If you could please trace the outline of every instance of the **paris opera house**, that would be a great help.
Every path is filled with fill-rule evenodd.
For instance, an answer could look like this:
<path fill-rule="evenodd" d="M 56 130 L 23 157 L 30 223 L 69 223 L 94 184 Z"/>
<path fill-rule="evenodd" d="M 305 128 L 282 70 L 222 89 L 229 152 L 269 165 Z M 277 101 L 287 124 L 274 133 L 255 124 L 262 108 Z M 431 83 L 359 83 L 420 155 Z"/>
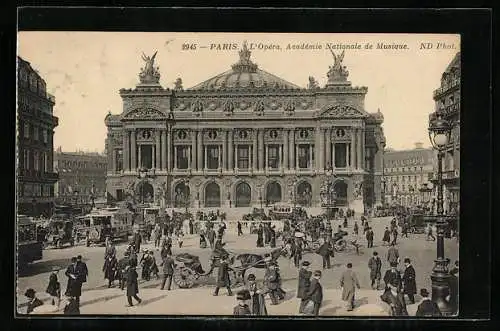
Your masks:
<path fill-rule="evenodd" d="M 343 54 L 334 56 L 335 63 L 326 69 L 327 83 L 322 87 L 310 76 L 308 87 L 301 87 L 278 77 L 260 68 L 252 59 L 250 51 L 245 44 L 235 56 L 235 63 L 224 72 L 187 89 L 182 88 L 182 80 L 178 79 L 173 89 L 164 88 L 159 84 L 160 74 L 153 58 L 145 57 L 146 65 L 140 73 L 138 85 L 132 89 L 120 89 L 123 106 L 121 114 L 108 114 L 105 119 L 107 130 L 106 146 L 108 165 L 106 185 L 109 198 L 121 201 L 131 197 L 143 202 L 155 202 L 166 207 L 219 207 L 223 208 L 256 207 L 280 202 L 314 208 L 321 207 L 350 208 L 360 212 L 380 204 L 383 150 L 386 143 L 382 127 L 383 117 L 381 111 L 369 112 L 363 104 L 368 88 L 353 86 L 348 80 L 348 69 L 342 65 Z"/>

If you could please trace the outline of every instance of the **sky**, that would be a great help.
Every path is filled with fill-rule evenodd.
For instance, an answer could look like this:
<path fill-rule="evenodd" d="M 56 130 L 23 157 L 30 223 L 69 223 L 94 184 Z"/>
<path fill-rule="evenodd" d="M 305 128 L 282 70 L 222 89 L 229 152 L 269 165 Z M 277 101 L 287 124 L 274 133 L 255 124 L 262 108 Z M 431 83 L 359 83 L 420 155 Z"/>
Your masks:
<path fill-rule="evenodd" d="M 326 85 L 328 68 L 335 62 L 327 44 L 338 46 L 357 45 L 362 49 L 346 49 L 343 63 L 349 71 L 349 79 L 353 86 L 366 86 L 365 111 L 376 112 L 379 108 L 384 116 L 383 126 L 388 148 L 399 150 L 413 148 L 416 141 L 430 147 L 427 132 L 429 113 L 434 112 L 433 90 L 439 87 L 441 75 L 460 48 L 460 36 L 440 34 L 320 34 L 225 33 L 57 32 L 38 32 L 18 32 L 18 54 L 32 65 L 47 82 L 47 91 L 56 97 L 54 115 L 59 118 L 59 126 L 55 129 L 54 148 L 62 147 L 62 151 L 103 151 L 106 134 L 104 119 L 107 113 L 120 114 L 123 106 L 119 93 L 120 88 L 134 88 L 139 82 L 138 74 L 143 66 L 142 54 L 151 55 L 158 50 L 155 63 L 161 74 L 160 82 L 164 88 L 172 88 L 177 77 L 182 78 L 184 89 L 195 85 L 229 69 L 239 59 L 238 52 L 245 40 L 252 49 L 251 60 L 264 70 L 302 87 L 307 87 L 309 76 L 314 76 L 320 86 Z M 378 42 L 387 45 L 406 45 L 406 49 L 377 49 Z M 310 49 L 296 49 L 287 47 L 304 43 L 315 46 Z M 224 49 L 224 44 L 236 44 L 236 49 Z M 196 49 L 183 49 L 183 45 L 196 45 Z M 433 48 L 420 46 L 429 43 Z M 341 50 L 334 49 L 335 54 L 340 54 Z"/>

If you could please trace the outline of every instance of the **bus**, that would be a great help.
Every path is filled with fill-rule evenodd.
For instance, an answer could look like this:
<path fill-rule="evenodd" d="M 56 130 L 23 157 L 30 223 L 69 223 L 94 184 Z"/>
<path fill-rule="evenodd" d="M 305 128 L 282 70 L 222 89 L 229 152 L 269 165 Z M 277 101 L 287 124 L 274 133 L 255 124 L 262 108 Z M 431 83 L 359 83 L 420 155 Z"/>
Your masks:
<path fill-rule="evenodd" d="M 17 255 L 18 265 L 20 268 L 25 266 L 30 263 L 43 259 L 43 242 L 40 242 L 37 237 L 37 225 L 32 218 L 24 215 L 17 215 Z"/>
<path fill-rule="evenodd" d="M 84 216 L 76 217 L 76 233 L 77 241 L 84 236 L 87 240 L 87 246 L 93 243 L 96 244 L 104 243 L 107 236 L 112 240 L 120 239 L 127 240 L 132 231 L 133 213 L 126 209 L 112 208 L 108 208 L 100 210 L 95 210 Z"/>

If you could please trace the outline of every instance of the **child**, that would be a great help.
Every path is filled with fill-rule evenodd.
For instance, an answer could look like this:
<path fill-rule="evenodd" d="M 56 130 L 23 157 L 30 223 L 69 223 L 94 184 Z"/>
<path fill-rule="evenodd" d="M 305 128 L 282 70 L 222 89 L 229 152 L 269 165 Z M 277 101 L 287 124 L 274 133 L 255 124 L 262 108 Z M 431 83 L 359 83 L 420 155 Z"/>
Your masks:
<path fill-rule="evenodd" d="M 60 285 L 57 275 L 58 275 L 59 267 L 54 266 L 56 267 L 53 267 L 52 272 L 49 277 L 49 283 L 47 287 L 46 292 L 47 293 L 51 296 L 52 300 L 52 305 L 59 307 L 60 301 L 60 296 L 61 292 Z"/>
<path fill-rule="evenodd" d="M 250 316 L 251 314 L 249 307 L 247 304 L 247 300 L 251 300 L 250 292 L 247 290 L 242 290 L 237 293 L 237 297 L 238 305 L 234 307 L 233 314 L 233 316 Z"/>

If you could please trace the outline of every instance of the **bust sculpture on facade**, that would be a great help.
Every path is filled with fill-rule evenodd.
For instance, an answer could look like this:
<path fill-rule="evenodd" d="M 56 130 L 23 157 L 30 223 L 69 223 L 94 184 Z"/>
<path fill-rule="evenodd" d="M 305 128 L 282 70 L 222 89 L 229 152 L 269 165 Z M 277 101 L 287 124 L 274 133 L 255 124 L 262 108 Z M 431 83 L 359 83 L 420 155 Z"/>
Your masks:
<path fill-rule="evenodd" d="M 141 83 L 149 84 L 153 83 L 154 84 L 160 83 L 159 82 L 160 77 L 159 68 L 154 66 L 155 60 L 156 54 L 157 56 L 157 51 L 151 56 L 146 56 L 143 52 L 142 57 L 143 61 L 145 62 L 145 66 L 141 70 L 141 72 L 139 76 L 140 78 Z"/>

